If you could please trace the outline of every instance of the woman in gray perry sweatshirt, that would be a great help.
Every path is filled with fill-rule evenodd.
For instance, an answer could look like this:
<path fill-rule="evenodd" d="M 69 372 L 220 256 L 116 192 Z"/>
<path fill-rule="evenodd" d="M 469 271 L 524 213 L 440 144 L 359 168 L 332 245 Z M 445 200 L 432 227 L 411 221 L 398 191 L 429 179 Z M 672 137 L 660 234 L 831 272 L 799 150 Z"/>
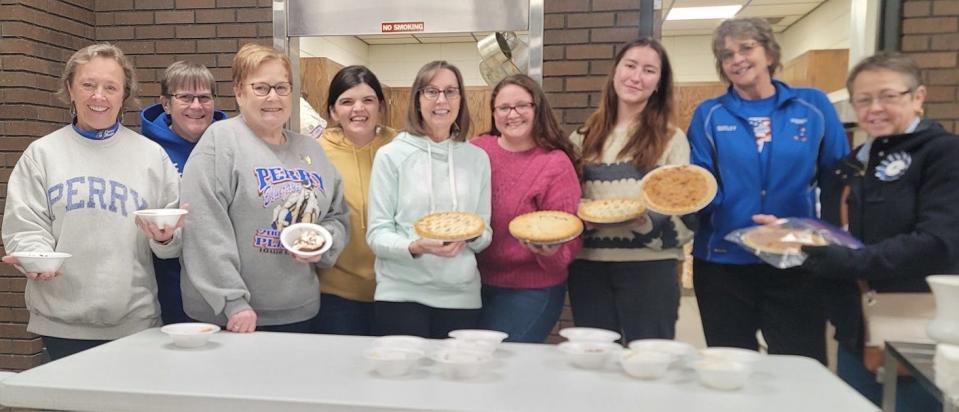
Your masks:
<path fill-rule="evenodd" d="M 311 319 L 318 313 L 320 302 L 319 282 L 313 270 L 332 266 L 349 239 L 348 218 L 341 178 L 315 140 L 282 128 L 291 115 L 291 69 L 288 57 L 271 47 L 247 43 L 236 55 L 233 62 L 234 89 L 240 112 L 238 117 L 218 122 L 207 129 L 184 167 L 181 196 L 191 209 L 188 219 L 193 228 L 184 231 L 182 289 L 185 312 L 192 318 L 225 326 L 230 332 L 247 333 L 256 330 L 295 332 L 309 332 Z M 333 246 L 326 252 L 312 259 L 288 255 L 278 239 L 281 229 L 299 222 L 317 223 L 333 235 Z"/>

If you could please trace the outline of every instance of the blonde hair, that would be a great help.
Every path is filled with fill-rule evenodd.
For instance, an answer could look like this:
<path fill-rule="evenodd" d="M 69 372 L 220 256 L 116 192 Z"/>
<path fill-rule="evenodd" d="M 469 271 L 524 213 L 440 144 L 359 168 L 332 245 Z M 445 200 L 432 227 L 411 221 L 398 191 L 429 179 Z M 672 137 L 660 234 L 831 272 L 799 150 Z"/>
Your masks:
<path fill-rule="evenodd" d="M 89 63 L 95 58 L 99 57 L 113 60 L 122 68 L 124 76 L 123 95 L 123 103 L 125 107 L 129 103 L 135 106 L 139 104 L 136 98 L 138 87 L 134 68 L 121 49 L 109 43 L 97 43 L 83 48 L 74 53 L 66 62 L 61 79 L 61 87 L 56 94 L 65 103 L 72 106 L 73 102 L 70 95 L 70 87 L 75 77 L 78 66 Z"/>
<path fill-rule="evenodd" d="M 450 70 L 455 75 L 460 93 L 458 115 L 451 127 L 450 138 L 456 141 L 465 141 L 469 135 L 471 124 L 470 116 L 466 102 L 463 78 L 458 68 L 446 61 L 433 61 L 423 66 L 417 74 L 413 85 L 407 112 L 407 123 L 406 130 L 413 134 L 421 136 L 428 136 L 428 131 L 423 118 L 419 101 L 422 91 L 437 74 L 442 69 Z"/>
<path fill-rule="evenodd" d="M 285 54 L 273 47 L 252 43 L 247 43 L 241 47 L 235 56 L 232 63 L 232 78 L 235 88 L 241 88 L 245 79 L 249 77 L 254 72 L 264 63 L 275 60 L 279 60 L 286 70 L 289 82 L 293 83 L 291 64 L 289 57 Z"/>

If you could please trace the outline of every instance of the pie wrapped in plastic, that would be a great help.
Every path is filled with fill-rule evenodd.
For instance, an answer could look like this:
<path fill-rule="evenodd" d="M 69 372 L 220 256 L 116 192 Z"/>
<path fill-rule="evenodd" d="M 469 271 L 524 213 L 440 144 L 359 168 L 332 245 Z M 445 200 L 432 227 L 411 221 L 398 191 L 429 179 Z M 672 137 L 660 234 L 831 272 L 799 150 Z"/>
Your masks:
<path fill-rule="evenodd" d="M 415 222 L 414 227 L 417 234 L 423 238 L 447 241 L 457 241 L 473 239 L 481 235 L 485 229 L 485 223 L 480 216 L 472 213 L 460 212 L 437 212 L 422 217 Z"/>
<path fill-rule="evenodd" d="M 659 167 L 650 172 L 643 178 L 641 190 L 642 199 L 648 209 L 655 212 L 666 215 L 683 215 L 695 212 L 706 206 L 715 197 L 717 190 L 717 184 L 713 175 L 707 170 L 701 167 L 693 165 L 674 165 Z"/>
<path fill-rule="evenodd" d="M 572 214 L 560 211 L 538 211 L 520 215 L 511 220 L 509 224 L 510 234 L 522 241 L 534 244 L 548 245 L 562 243 L 573 239 L 583 231 L 583 224 L 581 220 Z"/>
<path fill-rule="evenodd" d="M 780 227 L 768 225 L 763 225 L 750 230 L 746 232 L 742 235 L 742 242 L 747 246 L 758 251 L 776 254 L 800 254 L 802 245 L 823 246 L 828 244 L 827 240 L 821 235 L 809 229 Z"/>
<path fill-rule="evenodd" d="M 625 222 L 642 216 L 645 212 L 646 208 L 641 201 L 634 199 L 597 199 L 595 200 L 582 200 L 579 205 L 577 215 L 585 221 L 595 223 L 616 223 Z"/>

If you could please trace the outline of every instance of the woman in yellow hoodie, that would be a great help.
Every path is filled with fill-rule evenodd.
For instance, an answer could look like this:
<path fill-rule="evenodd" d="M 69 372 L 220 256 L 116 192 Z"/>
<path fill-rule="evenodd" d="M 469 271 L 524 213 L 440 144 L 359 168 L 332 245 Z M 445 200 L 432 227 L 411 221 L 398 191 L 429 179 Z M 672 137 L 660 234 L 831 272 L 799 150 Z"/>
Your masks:
<path fill-rule="evenodd" d="M 368 193 L 372 164 L 377 150 L 391 141 L 398 132 L 378 124 L 381 115 L 385 114 L 385 99 L 380 83 L 374 74 L 365 66 L 349 66 L 340 70 L 331 81 L 327 103 L 327 109 L 333 126 L 325 130 L 318 140 L 343 178 L 346 200 L 350 210 L 351 236 L 348 244 L 333 267 L 319 271 L 321 290 L 321 309 L 315 320 L 314 331 L 318 333 L 335 334 L 370 335 L 373 312 L 373 296 L 375 288 L 374 256 L 366 242 Z"/>

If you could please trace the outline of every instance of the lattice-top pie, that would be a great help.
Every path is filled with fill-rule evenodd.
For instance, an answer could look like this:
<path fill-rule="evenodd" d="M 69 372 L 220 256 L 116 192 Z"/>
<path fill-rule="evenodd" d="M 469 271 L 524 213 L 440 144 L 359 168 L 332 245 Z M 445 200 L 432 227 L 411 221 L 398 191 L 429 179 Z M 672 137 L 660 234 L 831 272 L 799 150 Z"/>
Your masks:
<path fill-rule="evenodd" d="M 826 239 L 813 231 L 808 229 L 779 227 L 775 226 L 764 225 L 748 231 L 742 235 L 742 240 L 745 245 L 753 249 L 763 252 L 778 254 L 784 254 L 788 253 L 799 254 L 802 245 L 823 246 L 827 244 Z"/>
<path fill-rule="evenodd" d="M 539 211 L 528 213 L 515 217 L 509 224 L 509 231 L 516 239 L 536 244 L 553 244 L 565 242 L 573 239 L 583 231 L 582 221 L 574 215 L 560 211 Z"/>
<path fill-rule="evenodd" d="M 485 229 L 485 223 L 479 215 L 463 212 L 437 212 L 422 217 L 415 222 L 414 227 L 417 234 L 423 238 L 450 241 L 456 241 L 472 239 L 481 235 Z"/>
<path fill-rule="evenodd" d="M 715 179 L 709 171 L 701 167 L 693 165 L 661 166 L 647 174 L 643 180 L 641 193 L 642 199 L 649 210 L 666 215 L 682 215 L 695 212 L 703 208 L 716 196 L 717 184 Z"/>
<path fill-rule="evenodd" d="M 639 200 L 633 199 L 600 199 L 596 200 L 582 200 L 579 205 L 577 215 L 585 221 L 596 223 L 616 223 L 628 221 L 637 218 L 645 213 L 646 209 L 644 205 Z"/>

